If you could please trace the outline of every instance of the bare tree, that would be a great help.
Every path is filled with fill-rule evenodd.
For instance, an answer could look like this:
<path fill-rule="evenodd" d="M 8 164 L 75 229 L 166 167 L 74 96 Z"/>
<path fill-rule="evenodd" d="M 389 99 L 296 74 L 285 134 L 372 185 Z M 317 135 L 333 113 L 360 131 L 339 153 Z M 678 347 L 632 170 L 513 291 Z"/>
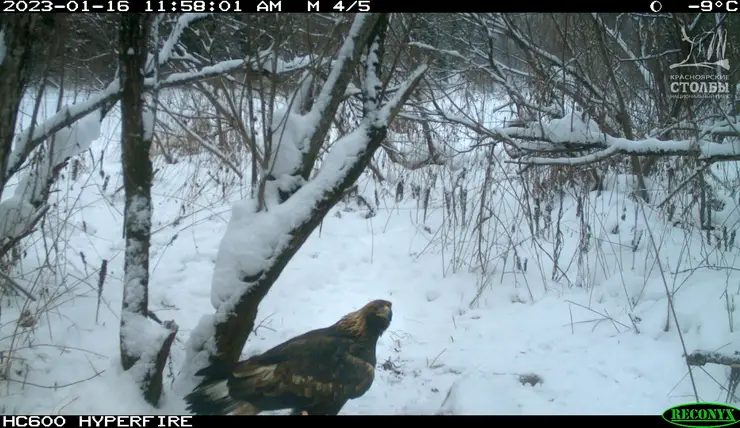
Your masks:
<path fill-rule="evenodd" d="M 471 14 L 461 17 L 461 26 L 469 30 L 464 37 L 448 33 L 447 43 L 454 40 L 460 50 L 448 50 L 412 43 L 421 49 L 460 65 L 465 72 L 488 79 L 504 92 L 507 99 L 494 111 L 514 107 L 517 120 L 501 126 L 491 126 L 482 118 L 460 113 L 462 107 L 452 102 L 447 88 L 442 82 L 431 82 L 429 96 L 435 107 L 431 113 L 444 120 L 466 127 L 494 144 L 503 143 L 514 162 L 532 165 L 589 165 L 621 154 L 629 156 L 631 171 L 639 183 L 638 193 L 643 200 L 650 201 L 643 177 L 654 172 L 657 160 L 674 154 L 707 162 L 738 159 L 738 153 L 723 139 L 737 136 L 737 112 L 729 108 L 730 92 L 723 100 L 675 97 L 675 83 L 671 79 L 671 65 L 691 55 L 697 56 L 720 51 L 711 46 L 691 51 L 685 36 L 686 31 L 698 34 L 721 27 L 736 28 L 738 24 L 727 15 L 718 15 L 716 20 L 705 15 L 670 15 L 664 16 L 637 14 L 539 15 Z M 737 50 L 721 51 L 728 57 L 739 58 Z M 437 101 L 452 103 L 454 112 Z M 738 75 L 736 69 L 727 71 L 727 75 Z M 729 89 L 727 82 L 719 88 Z"/>
<path fill-rule="evenodd" d="M 79 44 L 81 39 L 54 38 L 63 15 L 20 14 L 0 17 L 0 71 L 2 94 L 0 98 L 0 195 L 11 177 L 21 175 L 15 194 L 0 203 L 0 258 L 4 258 L 20 241 L 34 232 L 35 226 L 49 210 L 48 197 L 58 175 L 70 159 L 87 150 L 91 143 L 100 136 L 100 122 L 120 100 L 123 118 L 122 141 L 122 157 L 126 203 L 124 228 L 126 243 L 124 291 L 121 321 L 121 361 L 124 369 L 136 371 L 146 399 L 156 406 L 162 389 L 162 371 L 176 332 L 175 323 L 159 321 L 148 309 L 150 220 L 152 167 L 149 158 L 155 120 L 156 95 L 160 89 L 186 85 L 241 69 L 253 71 L 272 53 L 269 47 L 251 55 L 200 62 L 185 72 L 176 72 L 169 64 L 189 55 L 183 37 L 195 34 L 189 26 L 208 19 L 207 14 L 147 15 L 129 14 L 116 17 L 117 21 L 98 19 L 90 22 L 106 26 L 113 22 L 119 32 L 117 77 L 87 99 L 64 106 L 61 95 L 62 76 L 59 71 L 60 46 Z M 53 82 L 60 90 L 57 112 L 43 120 L 38 114 L 47 82 Z M 22 97 L 29 95 L 29 89 L 34 89 L 35 107 L 28 127 L 16 132 Z M 30 299 L 36 298 L 37 291 L 22 288 L 10 273 L 0 272 L 1 281 Z M 166 37 L 160 38 L 159 25 L 170 30 Z M 44 45 L 48 38 L 56 41 Z"/>
<path fill-rule="evenodd" d="M 19 172 L 21 164 L 28 160 L 31 153 L 25 140 L 34 131 L 33 127 L 25 133 L 19 135 L 15 133 L 22 99 L 29 88 L 34 72 L 46 76 L 49 71 L 49 57 L 59 51 L 63 40 L 57 30 L 64 17 L 33 14 L 22 14 L 18 16 L 3 15 L 0 19 L 0 62 L 0 155 L 0 197 L 2 197 L 10 179 Z M 26 173 L 26 178 L 11 197 L 0 203 L 0 260 L 4 260 L 23 238 L 29 235 L 48 209 L 46 198 L 55 178 L 56 172 L 67 163 L 64 156 L 53 155 L 66 153 L 66 141 L 60 141 L 59 146 L 42 162 L 37 162 L 37 170 Z M 19 292 L 32 299 L 32 295 L 15 282 L 10 280 L 2 282 L 10 284 Z M 55 42 L 49 44 L 45 52 L 41 42 L 50 36 Z M 42 82 L 37 88 L 39 98 L 44 92 L 45 86 Z M 34 105 L 33 117 L 38 114 L 40 99 Z"/>
<path fill-rule="evenodd" d="M 153 174 L 150 152 L 154 129 L 154 110 L 145 105 L 145 94 L 144 75 L 150 43 L 150 29 L 159 20 L 159 15 L 131 13 L 121 15 L 119 52 L 122 124 L 121 135 L 123 173 L 125 196 L 125 219 L 124 229 L 125 245 L 124 278 L 120 339 L 121 361 L 124 371 L 139 367 L 137 375 L 146 400 L 153 405 L 157 406 L 162 390 L 162 373 L 177 332 L 177 326 L 174 321 L 160 322 L 161 328 L 154 328 L 148 306 L 149 286 L 149 248 L 151 244 L 151 223 L 152 209 L 151 190 Z"/>
<path fill-rule="evenodd" d="M 212 293 L 216 316 L 203 318 L 190 338 L 187 375 L 215 358 L 230 364 L 237 361 L 254 326 L 259 304 L 285 267 L 331 208 L 339 201 L 368 165 L 385 138 L 388 126 L 406 102 L 426 70 L 426 65 L 417 68 L 391 92 L 389 84 L 394 67 L 383 68 L 387 47 L 386 40 L 389 18 L 388 14 L 357 14 L 321 85 L 314 84 L 314 78 L 307 76 L 289 107 L 276 114 L 266 137 L 272 150 L 261 176 L 261 189 L 258 200 L 236 206 L 219 252 L 212 287 Z M 348 87 L 365 50 L 364 77 L 358 88 L 362 114 L 358 128 L 343 133 L 320 158 L 338 109 L 347 99 Z"/>

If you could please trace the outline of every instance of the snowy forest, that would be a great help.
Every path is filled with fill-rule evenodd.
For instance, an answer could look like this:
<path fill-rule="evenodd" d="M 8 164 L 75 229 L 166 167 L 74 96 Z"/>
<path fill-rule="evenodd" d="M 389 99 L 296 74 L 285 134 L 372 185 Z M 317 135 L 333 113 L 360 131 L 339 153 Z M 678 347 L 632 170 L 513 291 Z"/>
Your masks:
<path fill-rule="evenodd" d="M 393 320 L 376 343 L 370 389 L 348 400 L 339 414 L 361 415 L 580 414 L 660 414 L 671 406 L 692 402 L 740 403 L 740 324 L 733 319 L 740 293 L 740 43 L 740 15 L 727 13 L 581 14 L 511 13 L 399 14 L 18 13 L 0 15 L 0 414 L 189 414 L 184 398 L 198 386 L 198 372 L 216 360 L 233 365 L 311 330 L 327 327 L 374 300 L 392 302 Z"/>

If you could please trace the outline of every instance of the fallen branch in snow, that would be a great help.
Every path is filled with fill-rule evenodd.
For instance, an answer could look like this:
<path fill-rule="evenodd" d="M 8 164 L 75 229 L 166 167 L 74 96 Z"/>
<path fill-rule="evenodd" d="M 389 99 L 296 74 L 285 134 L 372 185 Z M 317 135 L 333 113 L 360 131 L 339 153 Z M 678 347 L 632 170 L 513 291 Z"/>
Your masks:
<path fill-rule="evenodd" d="M 486 128 L 480 124 L 452 115 L 442 115 L 448 120 L 462 125 L 496 141 L 501 141 L 523 152 L 520 159 L 506 162 L 510 163 L 543 165 L 583 165 L 596 163 L 618 154 L 649 156 L 692 156 L 704 161 L 725 161 L 740 160 L 740 142 L 718 143 L 703 137 L 716 134 L 715 129 L 704 129 L 703 136 L 697 139 L 675 140 L 662 140 L 650 137 L 632 140 L 609 135 L 594 128 L 594 124 L 586 123 L 579 117 L 570 115 L 544 123 L 531 123 L 526 127 L 516 127 Z M 525 153 L 539 153 L 562 154 L 585 150 L 598 150 L 587 155 L 568 157 L 535 157 Z M 725 121 L 718 125 L 723 131 L 729 126 Z M 740 117 L 735 117 L 733 124 L 736 128 Z M 738 130 L 735 135 L 740 135 Z"/>
<path fill-rule="evenodd" d="M 600 152 L 585 156 L 567 159 L 542 159 L 532 158 L 527 160 L 528 163 L 542 163 L 555 161 L 560 164 L 587 163 L 589 157 L 607 157 L 617 153 L 648 155 L 696 155 L 706 160 L 740 160 L 740 145 L 731 143 L 722 144 L 707 140 L 660 140 L 656 138 L 648 138 L 637 140 L 631 140 L 611 136 L 606 134 L 585 129 L 575 129 L 567 131 L 557 130 L 560 124 L 554 121 L 542 127 L 538 125 L 527 128 L 509 128 L 497 130 L 510 138 L 534 141 L 545 143 L 530 147 L 526 144 L 520 145 L 523 150 L 552 151 L 568 149 L 574 147 L 580 150 L 588 148 L 603 149 Z"/>
<path fill-rule="evenodd" d="M 717 352 L 702 350 L 696 350 L 686 356 L 686 360 L 689 365 L 696 366 L 703 366 L 706 364 L 714 364 L 723 365 L 735 368 L 740 368 L 740 355 L 727 355 Z"/>
<path fill-rule="evenodd" d="M 607 314 L 602 313 L 579 303 L 569 300 L 565 300 L 565 302 L 582 308 L 600 316 L 605 320 L 611 321 L 618 334 L 622 332 L 617 328 L 617 324 L 627 329 L 627 330 L 631 330 L 631 327 L 614 319 L 614 318 Z"/>

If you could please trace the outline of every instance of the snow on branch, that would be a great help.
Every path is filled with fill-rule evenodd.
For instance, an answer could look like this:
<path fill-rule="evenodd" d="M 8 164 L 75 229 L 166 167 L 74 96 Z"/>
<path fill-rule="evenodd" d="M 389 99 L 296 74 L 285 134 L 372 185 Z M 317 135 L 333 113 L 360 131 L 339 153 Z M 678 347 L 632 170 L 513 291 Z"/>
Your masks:
<path fill-rule="evenodd" d="M 732 117 L 727 117 L 721 120 L 716 121 L 711 124 L 699 127 L 702 136 L 711 135 L 717 137 L 740 137 L 740 115 Z"/>
<path fill-rule="evenodd" d="M 17 172 L 30 154 L 41 143 L 55 133 L 81 119 L 94 111 L 115 101 L 120 97 L 120 85 L 116 79 L 105 89 L 94 94 L 85 101 L 62 107 L 59 111 L 43 122 L 22 130 L 15 136 L 13 144 L 14 148 L 9 157 L 8 168 L 6 175 L 6 180 Z"/>
<path fill-rule="evenodd" d="M 316 151 L 323 144 L 332 122 L 333 117 L 326 114 L 326 111 L 334 111 L 343 99 L 348 84 L 351 78 L 351 74 L 356 64 L 356 59 L 363 48 L 362 40 L 366 38 L 379 19 L 378 14 L 362 14 L 356 16 L 354 21 L 333 65 L 332 69 L 321 90 L 312 109 L 308 114 L 315 123 L 315 130 L 310 141 L 311 150 Z"/>
<path fill-rule="evenodd" d="M 40 163 L 29 168 L 15 189 L 14 195 L 0 203 L 0 243 L 12 240 L 28 232 L 34 225 L 38 219 L 35 213 L 44 207 L 45 199 L 42 194 L 55 169 L 59 166 L 64 164 L 68 159 L 81 153 L 89 148 L 92 142 L 100 137 L 100 111 L 96 110 L 71 126 L 59 129 L 54 135 L 54 144 L 50 153 L 46 155 Z"/>
<path fill-rule="evenodd" d="M 375 119 L 375 126 L 383 125 L 384 126 L 388 124 L 393 117 L 395 117 L 403 106 L 410 95 L 411 90 L 417 86 L 420 80 L 426 72 L 428 68 L 427 64 L 422 64 L 415 69 L 410 76 L 404 83 L 400 85 L 398 90 L 390 100 L 381 108 L 379 113 Z"/>
<path fill-rule="evenodd" d="M 258 72 L 262 71 L 274 74 L 282 74 L 291 73 L 305 69 L 311 65 L 313 61 L 310 55 L 296 57 L 290 60 L 285 60 L 281 58 L 274 58 L 275 52 L 270 49 L 265 57 L 258 62 L 252 61 L 251 69 Z M 324 63 L 319 64 L 324 66 Z"/>
<path fill-rule="evenodd" d="M 290 233 L 306 218 L 310 218 L 316 204 L 323 200 L 324 193 L 331 189 L 345 173 L 343 164 L 357 155 L 351 147 L 366 147 L 369 140 L 367 124 L 339 139 L 328 154 L 317 176 L 280 204 L 270 207 L 269 211 L 255 212 L 257 207 L 250 202 L 235 206 L 229 228 L 240 233 L 227 232 L 223 240 L 214 274 L 212 289 L 212 302 L 215 309 L 229 313 L 250 285 L 244 281 L 244 277 L 257 279 L 269 266 L 272 260 L 291 239 Z M 274 118 L 279 126 L 273 125 L 273 135 L 279 139 L 278 153 L 273 158 L 273 173 L 279 181 L 287 180 L 286 176 L 296 171 L 302 165 L 302 159 L 296 156 L 296 151 L 302 154 L 317 153 L 327 134 L 339 102 L 342 98 L 366 38 L 379 17 L 373 14 L 357 15 L 338 54 L 331 71 L 310 112 L 304 115 L 286 111 L 276 113 Z M 333 166 L 338 170 L 329 176 L 327 172 Z M 319 144 L 316 149 L 311 148 L 316 140 Z M 234 299 L 231 304 L 223 304 Z"/>
<path fill-rule="evenodd" d="M 438 114 L 450 121 L 459 124 L 496 141 L 502 141 L 525 153 L 541 152 L 558 153 L 592 150 L 597 150 L 587 155 L 571 157 L 538 157 L 530 155 L 524 155 L 514 163 L 542 165 L 584 165 L 598 162 L 617 154 L 628 154 L 652 156 L 694 156 L 706 161 L 719 161 L 740 160 L 740 140 L 718 143 L 706 138 L 719 135 L 740 137 L 740 117 L 716 122 L 714 126 L 694 127 L 697 132 L 701 132 L 699 138 L 680 140 L 662 140 L 652 137 L 632 140 L 609 135 L 601 131 L 595 123 L 591 122 L 586 123 L 578 114 L 569 114 L 562 118 L 539 122 L 532 122 L 523 127 L 511 127 L 487 128 L 481 124 L 468 119 L 442 112 Z"/>
<path fill-rule="evenodd" d="M 158 59 L 160 66 L 169 62 L 174 48 L 180 40 L 183 33 L 192 23 L 205 18 L 211 15 L 210 13 L 183 13 L 178 19 L 169 36 L 163 45 L 159 52 Z M 148 61 L 147 66 L 147 73 L 151 71 L 152 63 Z"/>
<path fill-rule="evenodd" d="M 229 361 L 238 357 L 253 325 L 256 306 L 261 298 L 256 296 L 264 295 L 294 254 L 302 245 L 331 207 L 335 205 L 362 172 L 386 136 L 387 126 L 421 80 L 427 67 L 423 66 L 418 68 L 385 105 L 378 102 L 372 111 L 367 111 L 357 128 L 339 138 L 326 154 L 316 175 L 306 182 L 280 203 L 260 210 L 258 200 L 240 201 L 234 205 L 231 219 L 220 246 L 214 269 L 211 292 L 211 302 L 216 311 L 215 315 L 202 318 L 190 337 L 184 372 L 186 377 L 208 363 L 210 358 L 216 356 Z M 357 15 L 353 26 L 342 48 L 314 108 L 333 119 L 337 107 L 333 97 L 343 97 L 348 83 L 348 72 L 336 70 L 353 70 L 349 63 L 357 64 L 362 46 L 370 45 L 369 52 L 375 52 L 382 44 L 383 28 L 373 32 L 373 27 L 387 25 L 373 16 L 371 24 L 368 15 Z M 312 113 L 305 115 L 287 115 L 286 131 L 295 126 L 304 131 L 309 124 Z M 319 123 L 311 137 L 324 132 Z M 374 32 L 376 40 L 371 43 L 369 38 Z M 364 93 L 368 87 L 367 83 L 362 85 Z M 289 123 L 295 121 L 308 123 Z"/>
<path fill-rule="evenodd" d="M 740 367 L 740 355 L 727 355 L 717 352 L 702 350 L 696 350 L 686 356 L 687 364 L 694 366 L 702 366 L 706 364 L 715 364 L 733 367 Z"/>
<path fill-rule="evenodd" d="M 262 196 L 264 204 L 280 203 L 298 189 L 308 178 L 321 148 L 325 141 L 331 127 L 334 115 L 345 94 L 365 41 L 380 17 L 376 14 L 357 15 L 331 67 L 329 74 L 321 88 L 310 110 L 304 115 L 288 109 L 276 111 L 271 126 L 272 150 L 268 172 L 269 178 Z M 297 94 L 300 98 L 307 95 L 304 88 L 299 88 Z M 303 104 L 300 99 L 293 101 Z"/>
<path fill-rule="evenodd" d="M 111 106 L 121 98 L 121 89 L 117 78 L 103 90 L 94 94 L 85 101 L 66 106 L 43 122 L 32 127 L 27 128 L 18 133 L 14 139 L 13 150 L 10 155 L 6 179 L 15 174 L 21 167 L 31 152 L 54 133 L 71 124 L 94 111 L 106 106 Z M 154 78 L 145 78 L 145 89 L 150 90 L 155 88 L 164 89 L 184 85 L 208 78 L 214 77 L 234 71 L 255 60 L 251 59 L 228 60 L 190 72 L 182 73 L 174 73 L 159 81 Z"/>
<path fill-rule="evenodd" d="M 569 115 L 564 118 L 541 123 L 531 123 L 526 128 L 500 128 L 495 132 L 514 140 L 518 139 L 534 141 L 534 144 L 525 143 L 517 143 L 516 147 L 521 150 L 542 151 L 573 151 L 576 146 L 578 150 L 591 149 L 598 149 L 598 151 L 584 156 L 561 158 L 526 157 L 516 162 L 531 164 L 565 164 L 569 165 L 594 163 L 616 154 L 695 156 L 701 160 L 712 161 L 740 160 L 740 141 L 718 143 L 704 138 L 680 140 L 661 140 L 651 137 L 633 140 L 611 136 L 600 131 L 594 123 L 587 124 L 577 115 Z"/>
<path fill-rule="evenodd" d="M 358 128 L 336 141 L 326 156 L 317 175 L 283 203 L 272 207 L 269 211 L 256 212 L 254 201 L 244 201 L 235 205 L 228 231 L 223 239 L 214 271 L 212 290 L 212 303 L 221 317 L 227 317 L 240 297 L 251 286 L 251 282 L 245 282 L 244 278 L 257 280 L 280 252 L 293 239 L 291 232 L 307 219 L 323 201 L 326 194 L 345 178 L 350 168 L 368 149 L 371 138 L 371 130 L 387 125 L 421 79 L 427 67 L 423 64 L 413 73 L 394 98 L 364 119 Z"/>

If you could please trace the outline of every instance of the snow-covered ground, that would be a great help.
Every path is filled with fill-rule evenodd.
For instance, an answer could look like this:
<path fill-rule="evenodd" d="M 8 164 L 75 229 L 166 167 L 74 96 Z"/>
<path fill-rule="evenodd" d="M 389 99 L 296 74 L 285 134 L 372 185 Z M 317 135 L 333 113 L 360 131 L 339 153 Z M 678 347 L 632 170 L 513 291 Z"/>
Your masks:
<path fill-rule="evenodd" d="M 578 288 L 543 280 L 540 270 L 530 265 L 527 273 L 496 270 L 478 299 L 480 276 L 477 272 L 449 272 L 450 248 L 439 243 L 443 209 L 433 208 L 423 225 L 417 219 L 417 201 L 409 194 L 397 205 L 388 195 L 374 218 L 366 219 L 364 209 L 352 204 L 339 203 L 290 263 L 259 308 L 258 327 L 243 350 L 245 356 L 258 353 L 307 330 L 326 326 L 375 298 L 393 301 L 394 322 L 378 344 L 379 365 L 374 385 L 366 395 L 345 405 L 344 414 L 659 414 L 672 405 L 695 400 L 674 322 L 665 332 L 667 306 L 664 279 L 654 258 L 649 233 L 654 234 L 669 289 L 677 289 L 675 304 L 687 349 L 734 350 L 738 324 L 729 318 L 724 291 L 736 296 L 739 276 L 724 270 L 698 269 L 680 277 L 670 271 L 688 269 L 708 257 L 697 238 L 686 244 L 683 230 L 671 228 L 655 217 L 646 226 L 616 179 L 611 184 L 600 196 L 593 194 L 595 216 L 604 222 L 594 233 L 595 243 L 589 258 L 589 288 Z M 149 407 L 128 375 L 120 371 L 118 331 L 123 269 L 122 204 L 120 154 L 116 148 L 118 122 L 114 116 L 105 120 L 101 138 L 94 142 L 75 181 L 65 172 L 61 191 L 53 195 L 68 226 L 60 232 L 65 247 L 64 284 L 45 283 L 54 297 L 32 304 L 29 312 L 43 314 L 26 328 L 35 328 L 33 344 L 14 355 L 27 360 L 31 371 L 11 370 L 11 382 L 0 380 L 0 414 L 180 414 L 186 411 L 175 380 L 183 362 L 187 337 L 203 315 L 213 314 L 210 286 L 216 254 L 230 215 L 230 204 L 242 197 L 235 187 L 225 193 L 203 166 L 182 157 L 176 166 L 156 161 L 153 249 L 150 306 L 161 319 L 175 319 L 180 329 L 166 373 L 165 396 L 160 410 Z M 722 367 L 693 370 L 701 400 L 723 400 L 720 384 L 728 377 Z M 0 351 L 7 349 L 14 326 L 13 306 L 3 301 L 0 323 Z M 25 279 L 32 282 L 45 248 L 40 241 L 22 260 Z M 567 200 L 562 222 L 568 231 L 579 229 L 573 202 Z M 568 266 L 579 234 L 565 233 L 564 265 Z M 109 263 L 98 309 L 98 269 L 104 259 Z M 723 266 L 737 266 L 737 249 L 723 253 Z M 637 229 L 642 234 L 635 253 L 631 242 Z M 533 264 L 535 246 L 523 246 Z M 372 194 L 374 184 L 362 181 L 361 188 Z M 638 303 L 630 310 L 628 298 Z M 573 262 L 567 273 L 577 272 Z M 441 206 L 438 196 L 431 205 Z"/>

